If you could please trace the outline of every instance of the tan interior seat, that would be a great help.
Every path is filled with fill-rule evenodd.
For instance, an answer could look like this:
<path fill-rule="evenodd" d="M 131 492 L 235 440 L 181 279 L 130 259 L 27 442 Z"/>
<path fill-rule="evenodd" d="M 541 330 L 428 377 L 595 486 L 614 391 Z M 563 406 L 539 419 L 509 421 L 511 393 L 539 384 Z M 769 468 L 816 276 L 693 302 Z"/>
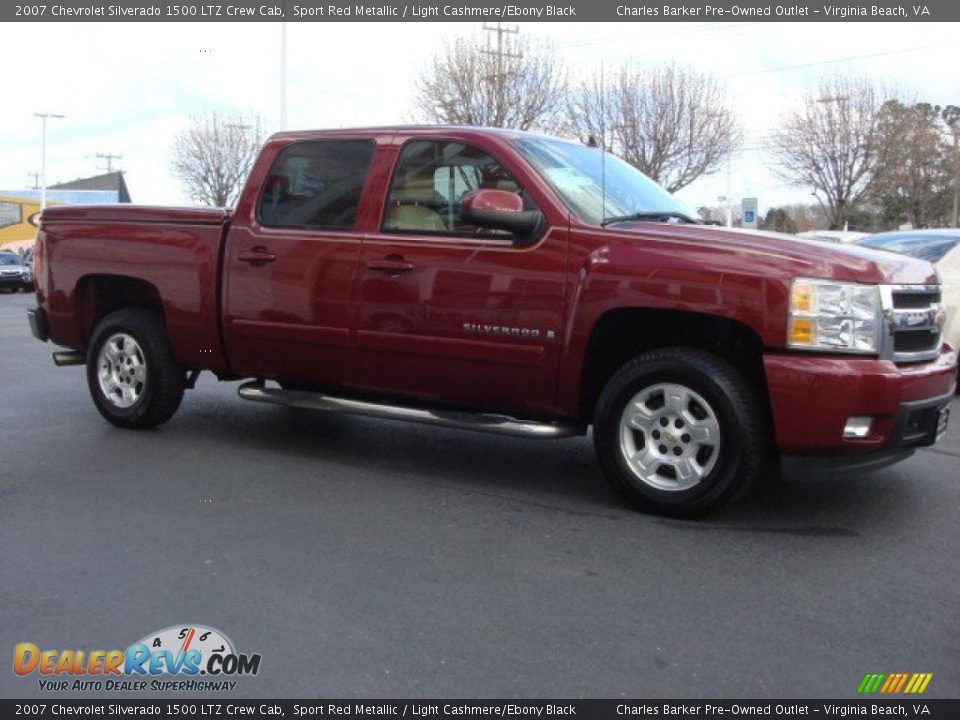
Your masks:
<path fill-rule="evenodd" d="M 386 225 L 393 229 L 408 231 L 442 232 L 448 229 L 441 215 L 427 204 L 437 196 L 433 176 L 415 175 L 411 174 L 405 177 L 391 195 L 391 204 Z"/>

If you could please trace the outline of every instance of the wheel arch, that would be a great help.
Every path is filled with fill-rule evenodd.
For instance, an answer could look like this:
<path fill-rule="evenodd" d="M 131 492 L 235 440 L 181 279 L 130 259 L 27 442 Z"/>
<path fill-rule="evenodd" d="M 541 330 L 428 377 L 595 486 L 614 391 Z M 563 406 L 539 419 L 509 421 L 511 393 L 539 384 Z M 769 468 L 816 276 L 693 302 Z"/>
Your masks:
<path fill-rule="evenodd" d="M 145 308 L 156 311 L 166 328 L 166 322 L 163 303 L 159 290 L 152 283 L 137 277 L 114 274 L 88 274 L 78 280 L 75 291 L 78 338 L 82 341 L 83 349 L 87 349 L 94 330 L 100 321 L 109 314 L 118 310 L 130 308 Z"/>
<path fill-rule="evenodd" d="M 601 392 L 606 384 L 619 368 L 642 352 L 667 347 L 686 347 L 710 352 L 727 361 L 741 372 L 753 388 L 769 418 L 770 406 L 763 364 L 764 344 L 759 334 L 745 323 L 724 316 L 679 310 L 625 307 L 610 309 L 599 317 L 591 330 L 581 370 L 579 406 L 580 417 L 591 423 Z"/>

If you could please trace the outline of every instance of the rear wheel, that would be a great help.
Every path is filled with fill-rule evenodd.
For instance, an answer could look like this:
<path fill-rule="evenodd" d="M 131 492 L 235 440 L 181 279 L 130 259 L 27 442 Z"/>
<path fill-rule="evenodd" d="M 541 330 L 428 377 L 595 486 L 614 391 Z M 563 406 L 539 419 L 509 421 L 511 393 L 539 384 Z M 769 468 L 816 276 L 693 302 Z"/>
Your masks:
<path fill-rule="evenodd" d="M 164 325 L 158 313 L 143 309 L 128 309 L 112 313 L 102 320 L 93 333 L 87 356 L 87 376 L 90 393 L 98 410 L 105 419 L 119 427 L 139 429 L 154 427 L 170 419 L 179 407 L 184 393 L 185 383 L 184 371 L 174 362 Z"/>
<path fill-rule="evenodd" d="M 607 384 L 598 403 L 594 425 L 594 441 L 600 463 L 612 484 L 641 510 L 676 516 L 698 515 L 722 505 L 748 489 L 759 473 L 766 444 L 762 411 L 749 384 L 736 369 L 715 355 L 694 349 L 674 348 L 645 352 L 621 368 Z"/>

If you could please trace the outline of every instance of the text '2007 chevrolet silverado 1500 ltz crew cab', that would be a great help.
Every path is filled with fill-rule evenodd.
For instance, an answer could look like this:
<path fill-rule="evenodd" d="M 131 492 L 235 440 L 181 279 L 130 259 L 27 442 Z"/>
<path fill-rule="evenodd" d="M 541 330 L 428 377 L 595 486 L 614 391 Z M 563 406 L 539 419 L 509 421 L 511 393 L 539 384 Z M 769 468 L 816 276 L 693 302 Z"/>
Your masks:
<path fill-rule="evenodd" d="M 250 379 L 238 388 L 243 399 L 542 438 L 584 434 L 591 425 L 600 464 L 609 480 L 642 510 L 677 515 L 701 514 L 748 489 L 769 461 L 799 455 L 808 466 L 872 468 L 900 459 L 942 435 L 955 385 L 957 352 L 940 341 L 943 314 L 937 275 L 928 263 L 864 248 L 832 246 L 780 235 L 713 227 L 696 222 L 673 197 L 631 166 L 593 147 L 520 132 L 447 126 L 278 133 L 265 144 L 234 210 L 131 207 L 58 207 L 45 210 L 36 248 L 37 307 L 29 312 L 34 334 L 71 350 L 53 354 L 58 364 L 85 364 L 90 392 L 99 412 L 117 427 L 146 428 L 168 421 L 202 369 L 225 379 Z"/>

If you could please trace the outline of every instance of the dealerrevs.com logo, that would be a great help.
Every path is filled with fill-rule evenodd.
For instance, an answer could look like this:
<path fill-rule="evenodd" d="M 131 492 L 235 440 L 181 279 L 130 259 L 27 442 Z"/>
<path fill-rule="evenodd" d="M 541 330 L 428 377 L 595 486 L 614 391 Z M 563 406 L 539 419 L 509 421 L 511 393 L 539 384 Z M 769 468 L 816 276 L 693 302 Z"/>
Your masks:
<path fill-rule="evenodd" d="M 199 625 L 184 625 L 170 627 L 147 636 L 123 650 L 73 650 L 41 649 L 36 644 L 27 642 L 18 644 L 14 647 L 13 672 L 20 676 L 38 675 L 39 688 L 43 691 L 233 691 L 238 683 L 234 678 L 245 675 L 254 676 L 260 671 L 261 654 L 239 654 L 229 639 L 216 629 Z"/>

